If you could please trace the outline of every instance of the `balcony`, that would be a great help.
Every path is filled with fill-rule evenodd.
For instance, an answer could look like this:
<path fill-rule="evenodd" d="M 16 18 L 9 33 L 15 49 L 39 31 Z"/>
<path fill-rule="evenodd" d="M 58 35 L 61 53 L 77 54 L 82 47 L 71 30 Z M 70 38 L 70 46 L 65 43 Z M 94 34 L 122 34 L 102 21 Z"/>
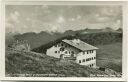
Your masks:
<path fill-rule="evenodd" d="M 76 57 L 64 57 L 64 59 L 69 60 L 76 60 Z"/>

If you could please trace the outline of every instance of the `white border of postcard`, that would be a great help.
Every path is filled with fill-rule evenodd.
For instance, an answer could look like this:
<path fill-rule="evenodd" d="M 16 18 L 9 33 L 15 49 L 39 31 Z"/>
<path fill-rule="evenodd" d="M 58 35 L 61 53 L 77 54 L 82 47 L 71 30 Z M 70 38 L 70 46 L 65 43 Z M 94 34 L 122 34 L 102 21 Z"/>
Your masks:
<path fill-rule="evenodd" d="M 126 16 L 128 12 L 126 6 L 127 6 L 127 2 L 125 1 L 115 1 L 117 2 L 111 1 L 89 1 L 91 2 L 87 1 L 82 1 L 84 2 L 78 1 L 49 1 L 33 0 L 18 0 L 20 1 L 13 0 L 9 0 L 11 1 L 4 0 L 3 2 L 2 0 L 1 7 L 0 5 L 1 11 L 2 13 L 0 13 L 1 15 L 0 21 L 1 23 L 0 22 L 1 27 L 0 34 L 0 57 L 1 55 L 0 60 L 0 66 L 1 66 L 0 68 L 1 72 L 0 79 L 3 80 L 30 80 L 28 81 L 33 80 L 37 80 L 42 81 L 40 80 L 49 81 L 126 81 L 127 75 L 127 65 L 126 67 L 127 63 L 126 61 L 127 57 L 127 41 L 126 43 L 127 35 L 127 27 L 128 27 L 127 23 L 127 19 L 126 19 L 128 16 Z M 122 5 L 123 7 L 123 46 L 122 63 L 122 74 L 123 72 L 122 78 L 116 78 L 112 77 L 114 78 L 97 77 L 93 78 L 87 77 L 5 77 L 5 21 L 4 23 L 5 19 L 5 5 L 44 5 L 42 4 L 52 5 L 50 4 L 55 5 L 66 5 L 64 4 L 69 5 Z"/>

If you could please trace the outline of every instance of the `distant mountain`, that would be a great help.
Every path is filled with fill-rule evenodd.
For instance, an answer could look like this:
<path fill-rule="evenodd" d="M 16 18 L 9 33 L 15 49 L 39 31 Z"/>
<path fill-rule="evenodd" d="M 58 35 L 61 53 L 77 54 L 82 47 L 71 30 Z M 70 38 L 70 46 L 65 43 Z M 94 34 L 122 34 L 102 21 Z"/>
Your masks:
<path fill-rule="evenodd" d="M 70 30 L 67 31 L 63 33 L 57 33 L 59 32 L 55 33 L 57 32 L 51 33 L 47 33 L 49 32 L 42 31 L 39 33 L 34 33 L 30 32 L 32 33 L 26 33 L 13 36 L 16 38 L 14 39 L 21 40 L 27 40 L 31 46 L 32 49 L 36 47 L 40 47 L 38 46 L 43 45 L 51 41 L 53 41 L 62 37 L 64 37 L 70 35 L 75 35 L 75 32 Z"/>
<path fill-rule="evenodd" d="M 123 28 L 120 28 L 115 31 L 120 32 L 122 33 L 123 30 L 121 29 Z"/>
<path fill-rule="evenodd" d="M 17 35 L 19 35 L 19 33 L 15 32 L 14 33 L 10 32 L 6 32 L 5 35 L 5 40 L 6 46 L 5 44 L 6 47 L 14 42 L 15 40 L 14 36 Z"/>
<path fill-rule="evenodd" d="M 10 33 L 8 36 L 8 33 L 6 37 L 7 41 L 7 45 L 8 44 L 8 40 L 14 39 L 15 40 L 27 40 L 31 47 L 31 49 L 33 49 L 45 44 L 49 43 L 50 42 L 58 39 L 63 37 L 70 36 L 80 36 L 78 37 L 82 36 L 82 38 L 84 38 L 86 34 L 95 33 L 110 32 L 116 32 L 112 30 L 111 30 L 107 28 L 108 29 L 86 29 L 74 31 L 70 30 L 68 30 L 63 33 L 56 32 L 50 33 L 43 31 L 39 32 L 41 33 L 30 32 L 22 34 L 17 34 L 19 33 L 13 34 L 12 34 L 10 38 Z M 94 37 L 95 38 L 98 36 Z"/>

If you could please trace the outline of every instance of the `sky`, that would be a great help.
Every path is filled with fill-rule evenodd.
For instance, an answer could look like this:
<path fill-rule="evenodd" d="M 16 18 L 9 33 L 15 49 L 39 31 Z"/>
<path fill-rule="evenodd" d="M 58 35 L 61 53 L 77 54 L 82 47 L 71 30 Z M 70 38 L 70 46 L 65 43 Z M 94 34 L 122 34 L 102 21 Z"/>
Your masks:
<path fill-rule="evenodd" d="M 6 32 L 20 32 L 18 33 L 34 32 L 39 33 L 40 31 L 55 32 L 64 32 L 67 30 L 79 30 L 88 28 L 91 29 L 103 29 L 107 27 L 109 27 L 116 30 L 117 29 L 122 27 L 122 7 L 118 5 L 6 5 L 5 10 L 5 20 Z"/>

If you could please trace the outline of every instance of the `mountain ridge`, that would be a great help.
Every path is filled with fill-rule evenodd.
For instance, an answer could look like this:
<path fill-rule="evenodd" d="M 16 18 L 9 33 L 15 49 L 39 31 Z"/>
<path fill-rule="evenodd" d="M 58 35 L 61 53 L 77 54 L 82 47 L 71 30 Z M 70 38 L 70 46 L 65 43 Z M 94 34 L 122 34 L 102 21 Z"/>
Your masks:
<path fill-rule="evenodd" d="M 74 36 L 72 37 L 77 36 L 75 37 L 80 36 L 82 36 L 82 38 L 87 35 L 89 34 L 100 33 L 98 34 L 102 33 L 100 34 L 105 33 L 109 33 L 109 32 L 113 33 L 117 33 L 118 35 L 118 32 L 113 30 L 110 30 L 104 31 L 104 29 L 82 29 L 84 30 L 71 31 L 73 30 L 68 30 L 63 33 L 58 33 L 60 32 L 55 33 L 57 32 L 50 33 L 43 31 L 42 31 L 39 33 L 32 32 L 21 34 L 15 34 L 14 36 L 10 36 L 15 40 L 27 40 L 31 46 L 31 50 L 32 49 L 36 48 L 42 45 L 44 45 L 52 41 L 54 41 L 63 37 Z M 7 36 L 6 38 L 8 38 Z"/>

